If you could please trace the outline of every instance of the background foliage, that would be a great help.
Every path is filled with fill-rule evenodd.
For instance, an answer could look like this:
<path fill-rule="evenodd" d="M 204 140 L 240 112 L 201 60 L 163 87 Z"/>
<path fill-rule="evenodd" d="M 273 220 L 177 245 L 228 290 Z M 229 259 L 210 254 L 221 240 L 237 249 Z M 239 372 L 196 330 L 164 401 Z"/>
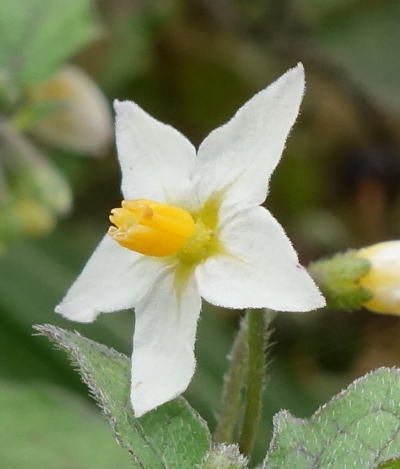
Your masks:
<path fill-rule="evenodd" d="M 305 264 L 319 256 L 400 236 L 399 84 L 400 64 L 398 57 L 400 3 L 396 0 L 326 0 L 243 1 L 179 0 L 20 1 L 2 0 L 0 7 L 0 92 L 3 117 L 12 115 L 13 94 L 50 76 L 67 60 L 81 66 L 97 82 L 110 103 L 114 98 L 135 100 L 154 116 L 175 126 L 197 144 L 215 127 L 224 122 L 244 101 L 300 60 L 304 62 L 308 85 L 301 115 L 289 140 L 284 157 L 273 178 L 267 204 L 286 229 Z M 119 171 L 112 142 L 102 158 L 90 158 L 39 142 L 30 136 L 70 185 L 74 196 L 73 209 L 49 235 L 36 239 L 22 238 L 3 244 L 0 259 L 0 419 L 8 425 L 0 440 L 0 461 L 8 461 L 11 469 L 34 468 L 59 467 L 64 469 L 110 466 L 109 460 L 118 461 L 118 467 L 130 467 L 129 458 L 107 436 L 108 430 L 70 365 L 42 339 L 32 336 L 32 324 L 48 322 L 75 330 L 130 355 L 134 315 L 130 312 L 101 316 L 93 325 L 72 324 L 52 312 L 106 229 L 108 211 L 119 204 Z M 271 437 L 272 416 L 283 407 L 298 417 L 309 417 L 316 408 L 356 377 L 380 365 L 400 365 L 400 319 L 375 315 L 366 311 L 347 313 L 332 310 L 301 315 L 280 314 L 275 322 L 274 349 L 255 462 L 260 461 Z M 198 369 L 185 397 L 213 427 L 226 360 L 239 317 L 237 313 L 220 311 L 205 305 L 198 333 L 197 351 Z M 0 236 L 10 225 L 5 204 L 0 205 Z M 0 174 L 6 146 L 0 137 Z"/>

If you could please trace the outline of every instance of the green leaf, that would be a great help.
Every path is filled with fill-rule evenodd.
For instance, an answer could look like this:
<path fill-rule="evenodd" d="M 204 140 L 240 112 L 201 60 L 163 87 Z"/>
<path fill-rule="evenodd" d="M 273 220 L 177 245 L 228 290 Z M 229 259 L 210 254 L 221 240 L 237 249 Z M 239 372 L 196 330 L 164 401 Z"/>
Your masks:
<path fill-rule="evenodd" d="M 372 469 L 391 458 L 397 458 L 400 453 L 400 369 L 381 368 L 356 381 L 321 408 L 309 419 L 304 420 L 295 418 L 288 411 L 281 411 L 274 418 L 274 432 L 269 451 L 263 465 L 263 469 L 287 468 L 306 469 L 318 468 L 323 469 L 332 469 L 355 468 Z"/>
<path fill-rule="evenodd" d="M 96 412 L 95 408 L 82 399 L 60 388 L 43 386 L 43 384 L 20 384 L 0 381 L 0 459 L 2 468 L 15 469 L 108 469 L 115 466 L 121 469 L 133 468 L 129 455 L 115 444 L 105 423 Z"/>
<path fill-rule="evenodd" d="M 97 35 L 97 29 L 91 16 L 91 0 L 1 0 L 0 5 L 0 68 L 5 70 L 11 82 L 15 81 L 21 84 L 27 84 L 44 79 L 54 73 L 60 65 Z"/>
<path fill-rule="evenodd" d="M 396 458 L 398 459 L 391 459 L 381 464 L 374 469 L 400 469 L 400 459 Z"/>
<path fill-rule="evenodd" d="M 136 467 L 142 469 L 174 469 L 191 468 L 201 463 L 210 446 L 210 438 L 207 426 L 183 398 L 178 398 L 150 412 L 138 419 L 134 417 L 130 402 L 130 361 L 126 356 L 82 336 L 50 325 L 34 326 L 37 331 L 46 336 L 58 346 L 64 349 L 77 366 L 82 378 L 110 421 L 117 441 L 131 453 Z"/>

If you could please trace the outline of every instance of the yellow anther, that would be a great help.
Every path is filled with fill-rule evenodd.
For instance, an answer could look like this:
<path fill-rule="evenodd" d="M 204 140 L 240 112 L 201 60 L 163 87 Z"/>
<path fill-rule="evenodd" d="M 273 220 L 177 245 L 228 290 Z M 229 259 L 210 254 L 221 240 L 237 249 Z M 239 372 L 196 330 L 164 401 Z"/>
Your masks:
<path fill-rule="evenodd" d="M 173 255 L 178 252 L 185 243 L 195 233 L 195 224 L 191 215 L 181 208 L 160 203 L 145 199 L 127 200 L 122 201 L 122 207 L 113 209 L 109 218 L 115 226 L 110 227 L 109 233 L 120 245 L 137 252 L 147 255 L 160 257 Z"/>

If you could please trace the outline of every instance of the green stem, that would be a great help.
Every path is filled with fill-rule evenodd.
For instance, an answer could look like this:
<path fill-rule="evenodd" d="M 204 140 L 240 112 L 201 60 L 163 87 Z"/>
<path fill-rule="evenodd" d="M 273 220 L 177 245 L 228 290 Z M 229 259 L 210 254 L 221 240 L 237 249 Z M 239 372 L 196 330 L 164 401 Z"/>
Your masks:
<path fill-rule="evenodd" d="M 248 332 L 248 367 L 247 388 L 244 418 L 241 433 L 239 440 L 239 446 L 241 453 L 250 456 L 253 446 L 261 410 L 262 400 L 261 401 L 264 381 L 265 362 L 264 355 L 264 310 L 253 310 L 249 309 L 247 312 Z"/>
<path fill-rule="evenodd" d="M 222 407 L 214 436 L 215 442 L 223 442 L 230 443 L 234 441 L 234 434 L 235 428 L 240 416 L 241 402 L 241 391 L 247 370 L 248 356 L 248 343 L 247 339 L 248 333 L 247 318 L 243 318 L 241 322 L 239 331 L 234 342 L 232 349 L 228 357 L 230 360 L 229 368 L 224 377 L 224 384 L 222 394 Z"/>

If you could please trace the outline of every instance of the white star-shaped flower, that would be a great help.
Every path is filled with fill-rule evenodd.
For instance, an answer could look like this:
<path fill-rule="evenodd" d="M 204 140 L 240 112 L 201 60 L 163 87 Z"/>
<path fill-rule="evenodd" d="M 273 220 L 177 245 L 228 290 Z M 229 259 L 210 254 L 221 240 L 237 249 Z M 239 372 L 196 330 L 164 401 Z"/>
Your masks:
<path fill-rule="evenodd" d="M 135 307 L 135 325 L 133 349 L 131 401 L 137 417 L 181 394 L 188 386 L 195 369 L 194 344 L 202 297 L 210 303 L 230 308 L 269 308 L 280 311 L 306 311 L 324 306 L 325 301 L 305 269 L 299 265 L 297 255 L 281 226 L 269 212 L 259 205 L 266 199 L 269 178 L 280 158 L 288 134 L 297 116 L 304 90 L 304 68 L 299 64 L 243 105 L 229 122 L 209 134 L 196 151 L 192 144 L 175 129 L 154 119 L 132 101 L 115 102 L 117 149 L 122 172 L 123 207 L 113 210 L 110 219 L 114 225 L 100 243 L 80 275 L 56 310 L 69 319 L 84 322 L 93 321 L 99 313 Z"/>

